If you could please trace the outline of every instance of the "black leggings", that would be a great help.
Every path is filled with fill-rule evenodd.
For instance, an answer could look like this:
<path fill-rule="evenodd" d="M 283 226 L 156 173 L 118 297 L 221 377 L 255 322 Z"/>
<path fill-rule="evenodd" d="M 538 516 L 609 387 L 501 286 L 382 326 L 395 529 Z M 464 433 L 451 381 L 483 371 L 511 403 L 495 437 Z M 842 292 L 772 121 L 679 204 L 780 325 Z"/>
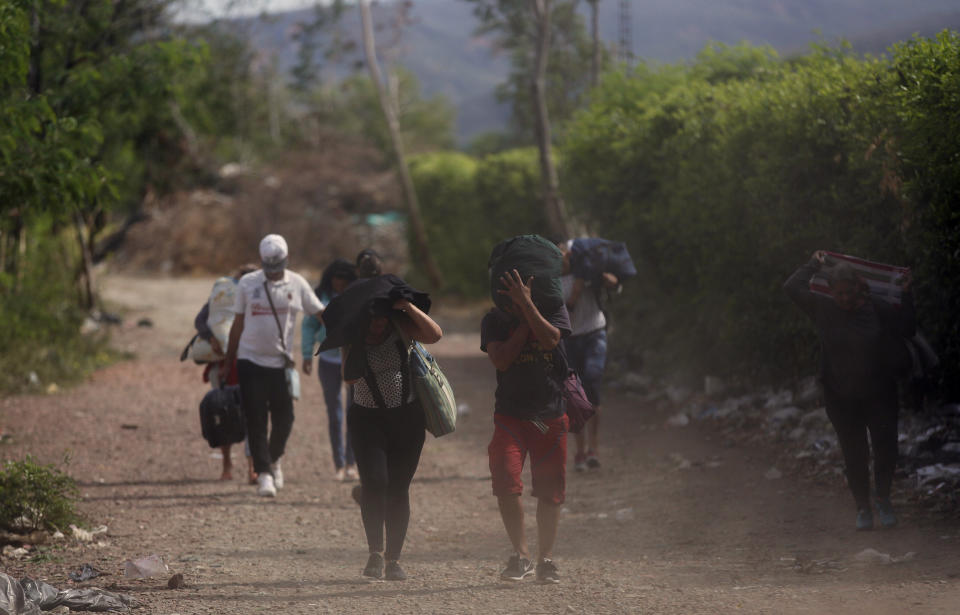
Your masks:
<path fill-rule="evenodd" d="M 271 368 L 258 365 L 248 360 L 238 360 L 237 364 L 242 406 L 246 424 L 248 441 L 255 471 L 259 473 L 270 472 L 270 465 L 280 459 L 285 450 L 285 446 L 291 432 L 294 419 L 293 401 L 289 393 L 283 368 Z M 271 428 L 268 440 L 268 416 Z"/>
<path fill-rule="evenodd" d="M 868 431 L 873 451 L 874 463 L 874 476 L 877 497 L 883 499 L 889 498 L 898 452 L 898 400 L 896 387 L 882 387 L 876 395 L 869 398 L 859 399 L 841 397 L 825 389 L 826 412 L 836 431 L 844 458 L 848 484 L 858 508 L 870 508 L 870 481 L 869 476 L 870 448 L 867 441 Z"/>
<path fill-rule="evenodd" d="M 383 410 L 366 408 L 355 404 L 350 407 L 347 419 L 349 437 L 353 447 L 362 486 L 361 513 L 370 552 L 383 552 L 387 561 L 399 559 L 410 518 L 409 487 L 417 468 L 425 438 L 425 425 L 423 412 L 418 403 L 414 402 L 401 407 Z M 386 548 L 384 551 L 384 528 L 386 532 Z"/>

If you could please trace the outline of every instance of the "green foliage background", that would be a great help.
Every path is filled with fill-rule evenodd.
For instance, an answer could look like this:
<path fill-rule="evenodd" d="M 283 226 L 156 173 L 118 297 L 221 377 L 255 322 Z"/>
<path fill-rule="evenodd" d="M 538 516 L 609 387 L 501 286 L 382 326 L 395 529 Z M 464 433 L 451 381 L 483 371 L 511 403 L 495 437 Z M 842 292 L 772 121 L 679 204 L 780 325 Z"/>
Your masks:
<path fill-rule="evenodd" d="M 788 380 L 814 372 L 817 346 L 814 330 L 782 294 L 781 283 L 817 249 L 827 249 L 914 267 L 921 327 L 944 359 L 944 393 L 955 396 L 960 374 L 960 339 L 956 316 L 960 311 L 960 166 L 955 163 L 960 154 L 960 37 L 946 31 L 935 39 L 915 39 L 894 47 L 887 58 L 859 57 L 843 46 L 814 46 L 807 54 L 782 59 L 771 48 L 713 45 L 703 50 L 695 62 L 608 72 L 587 106 L 566 125 L 560 145 L 563 189 L 581 224 L 597 235 L 626 241 L 642 272 L 614 307 L 617 332 L 614 352 L 637 360 L 645 356 L 663 372 L 719 375 L 762 382 Z M 443 153 L 419 159 L 413 166 L 433 245 L 453 291 L 483 296 L 487 251 L 499 238 L 544 229 L 539 210 L 535 151 L 510 150 L 479 158 Z"/>

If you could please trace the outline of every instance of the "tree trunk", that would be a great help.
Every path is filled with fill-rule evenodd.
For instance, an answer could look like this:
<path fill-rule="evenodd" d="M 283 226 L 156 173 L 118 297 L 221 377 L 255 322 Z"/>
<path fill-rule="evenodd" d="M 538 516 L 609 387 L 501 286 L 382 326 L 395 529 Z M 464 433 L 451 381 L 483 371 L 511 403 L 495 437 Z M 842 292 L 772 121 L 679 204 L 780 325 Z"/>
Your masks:
<path fill-rule="evenodd" d="M 600 0 L 589 0 L 591 7 L 591 23 L 592 45 L 591 80 L 591 86 L 594 88 L 598 86 L 601 60 L 601 49 L 599 29 L 599 4 Z"/>
<path fill-rule="evenodd" d="M 87 236 L 87 230 L 88 226 L 79 212 L 74 214 L 76 236 L 81 253 L 80 279 L 81 285 L 81 298 L 83 307 L 91 311 L 95 306 L 95 288 L 93 266 L 93 261 L 89 242 Z"/>
<path fill-rule="evenodd" d="M 443 286 L 443 278 L 429 248 L 427 236 L 422 220 L 414 185 L 407 166 L 398 117 L 394 105 L 383 81 L 377 59 L 372 18 L 369 0 L 360 0 L 359 5 L 362 23 L 364 49 L 368 68 L 372 79 L 376 87 L 382 110 L 387 122 L 395 157 L 417 249 L 431 283 L 435 289 Z"/>
<path fill-rule="evenodd" d="M 563 200 L 559 188 L 558 174 L 552 157 L 551 130 L 546 100 L 546 76 L 550 39 L 552 0 L 530 0 L 536 18 L 537 34 L 535 64 L 535 71 L 532 82 L 536 131 L 536 136 L 540 155 L 541 179 L 545 211 L 551 234 L 566 237 L 570 234 Z"/>

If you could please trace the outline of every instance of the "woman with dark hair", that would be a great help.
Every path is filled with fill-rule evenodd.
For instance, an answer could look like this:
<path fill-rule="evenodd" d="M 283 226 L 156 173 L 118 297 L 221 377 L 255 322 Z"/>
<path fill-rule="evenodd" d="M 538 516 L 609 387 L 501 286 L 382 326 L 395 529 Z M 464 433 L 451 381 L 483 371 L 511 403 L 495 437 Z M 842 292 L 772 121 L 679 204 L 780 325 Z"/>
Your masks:
<path fill-rule="evenodd" d="M 342 295 L 331 303 L 328 339 L 323 348 L 343 346 L 343 378 L 353 386 L 353 400 L 348 412 L 348 431 L 356 455 L 362 488 L 359 494 L 362 518 L 370 554 L 362 575 L 373 579 L 404 580 L 406 576 L 399 561 L 410 517 L 409 487 L 418 465 L 425 437 L 425 418 L 412 384 L 409 363 L 410 343 L 434 344 L 442 338 L 442 330 L 427 314 L 430 304 L 426 295 L 414 290 L 396 276 L 383 275 L 355 283 Z"/>
<path fill-rule="evenodd" d="M 335 469 L 334 479 L 338 481 L 358 479 L 358 474 L 355 465 L 354 455 L 349 438 L 345 436 L 344 407 L 342 400 L 343 382 L 341 372 L 341 356 L 338 348 L 318 353 L 317 372 L 323 391 L 328 417 L 329 435 Z M 345 290 L 348 285 L 357 279 L 355 266 L 344 259 L 336 258 L 324 271 L 319 285 L 315 290 L 316 294 L 325 305 Z M 302 371 L 309 376 L 312 368 L 312 359 L 316 346 L 326 338 L 326 330 L 322 322 L 314 316 L 307 316 L 303 319 L 301 333 Z"/>
<path fill-rule="evenodd" d="M 383 273 L 383 264 L 382 259 L 378 253 L 372 249 L 368 248 L 357 254 L 356 263 L 357 276 L 360 278 L 370 278 L 378 276 Z"/>
<path fill-rule="evenodd" d="M 815 323 L 821 343 L 821 375 L 827 414 L 836 431 L 844 459 L 847 479 L 857 507 L 856 530 L 867 530 L 873 528 L 873 515 L 870 498 L 870 447 L 867 440 L 868 432 L 873 451 L 876 504 L 881 526 L 892 527 L 898 523 L 890 499 L 891 486 L 898 453 L 898 404 L 897 375 L 902 366 L 906 349 L 903 340 L 915 334 L 915 315 L 909 275 L 899 281 L 902 288 L 901 304 L 897 306 L 871 295 L 868 286 L 852 267 L 843 263 L 824 269 L 826 253 L 819 251 L 788 279 L 784 286 L 786 293 Z M 821 268 L 828 281 L 831 296 L 814 293 L 810 287 L 810 280 Z"/>

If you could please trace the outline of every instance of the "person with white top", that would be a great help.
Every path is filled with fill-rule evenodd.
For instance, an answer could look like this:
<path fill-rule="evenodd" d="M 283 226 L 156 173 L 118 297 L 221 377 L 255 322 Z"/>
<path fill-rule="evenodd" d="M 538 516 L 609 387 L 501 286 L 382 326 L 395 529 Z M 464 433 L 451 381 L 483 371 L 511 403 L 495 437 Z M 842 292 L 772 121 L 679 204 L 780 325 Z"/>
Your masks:
<path fill-rule="evenodd" d="M 600 391 L 606 362 L 607 350 L 606 317 L 600 303 L 600 288 L 616 288 L 620 282 L 615 274 L 606 271 L 602 273 L 599 280 L 587 280 L 576 275 L 572 270 L 570 258 L 573 240 L 557 242 L 564 254 L 562 283 L 565 302 L 570 316 L 571 334 L 563 343 L 569 364 L 580 376 L 583 387 L 588 399 L 598 411 L 587 423 L 584 429 L 575 434 L 576 450 L 574 461 L 574 470 L 579 472 L 600 467 L 599 454 L 599 439 Z"/>
<path fill-rule="evenodd" d="M 261 240 L 259 250 L 262 268 L 240 278 L 233 310 L 236 314 L 230 332 L 226 360 L 228 366 L 236 359 L 248 440 L 258 476 L 257 492 L 259 496 L 274 497 L 284 483 L 280 461 L 294 421 L 293 401 L 284 371 L 294 365 L 292 351 L 297 312 L 302 312 L 319 317 L 325 307 L 301 275 L 287 269 L 288 249 L 284 237 L 270 233 Z M 268 438 L 268 418 L 271 426 Z"/>

